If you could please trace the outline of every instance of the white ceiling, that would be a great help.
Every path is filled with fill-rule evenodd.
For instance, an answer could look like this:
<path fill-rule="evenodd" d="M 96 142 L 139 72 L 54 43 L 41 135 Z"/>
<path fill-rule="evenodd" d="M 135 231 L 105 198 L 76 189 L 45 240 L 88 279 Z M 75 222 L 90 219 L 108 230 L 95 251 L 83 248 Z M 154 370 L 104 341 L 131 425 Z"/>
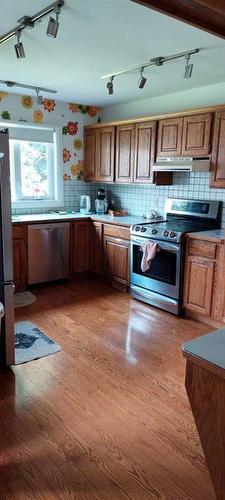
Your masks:
<path fill-rule="evenodd" d="M 225 81 L 225 41 L 127 0 L 65 0 L 65 6 L 60 17 L 60 26 L 57 38 L 53 39 L 46 36 L 47 18 L 32 30 L 23 30 L 23 41 L 27 59 L 17 60 L 14 49 L 15 38 L 0 46 L 0 79 L 16 81 L 33 85 L 46 86 L 58 90 L 57 99 L 97 105 L 101 106 L 161 95 Z M 202 48 L 199 54 L 193 56 L 194 69 L 192 78 L 188 81 L 183 78 L 184 62 L 181 60 L 145 70 L 149 79 L 143 91 L 137 88 L 138 74 L 131 74 L 118 77 L 114 83 L 114 96 L 108 96 L 106 89 L 106 82 L 101 80 L 100 76 L 138 65 L 156 56 L 163 56 L 197 47 Z M 31 15 L 50 4 L 51 0 L 36 0 L 32 2 L 28 0 L 1 0 L 0 35 L 14 27 L 18 19 L 24 15 Z M 0 90 L 6 90 L 2 85 Z"/>

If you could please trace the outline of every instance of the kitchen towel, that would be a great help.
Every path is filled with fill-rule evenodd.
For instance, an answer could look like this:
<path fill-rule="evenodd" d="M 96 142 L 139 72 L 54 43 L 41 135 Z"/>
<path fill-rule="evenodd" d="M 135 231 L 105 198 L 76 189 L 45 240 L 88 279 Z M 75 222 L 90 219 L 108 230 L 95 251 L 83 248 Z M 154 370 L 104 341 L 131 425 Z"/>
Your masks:
<path fill-rule="evenodd" d="M 158 244 L 155 242 L 146 242 L 148 243 L 143 243 L 140 248 L 143 253 L 141 264 L 141 268 L 142 272 L 146 272 L 150 267 L 152 259 L 154 259 L 155 256 L 158 250 Z"/>

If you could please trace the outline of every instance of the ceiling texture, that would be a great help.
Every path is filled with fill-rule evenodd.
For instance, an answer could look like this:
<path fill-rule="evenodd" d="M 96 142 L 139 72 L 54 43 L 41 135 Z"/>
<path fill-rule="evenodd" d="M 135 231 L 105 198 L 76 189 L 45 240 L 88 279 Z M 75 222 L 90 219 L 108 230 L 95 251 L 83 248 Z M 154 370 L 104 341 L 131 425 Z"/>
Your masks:
<path fill-rule="evenodd" d="M 102 106 L 157 96 L 217 83 L 225 81 L 225 41 L 212 35 L 129 0 L 66 0 L 60 16 L 60 25 L 57 38 L 53 39 L 46 36 L 47 18 L 35 26 L 34 30 L 25 29 L 21 36 L 27 58 L 17 60 L 14 48 L 16 42 L 14 38 L 0 46 L 0 79 L 52 88 L 58 91 L 56 98 L 60 100 L 73 101 Z M 160 67 L 150 67 L 144 72 L 147 79 L 144 89 L 138 89 L 139 72 L 132 73 L 114 78 L 114 95 L 107 95 L 106 80 L 101 80 L 101 76 L 139 65 L 155 57 L 165 56 L 195 48 L 201 48 L 200 52 L 192 57 L 191 61 L 194 65 L 192 79 L 183 79 L 185 60 L 179 60 L 167 63 Z M 15 27 L 18 19 L 25 15 L 31 16 L 51 3 L 51 1 L 39 0 L 32 2 L 28 0 L 1 0 L 0 35 Z M 0 86 L 0 90 L 7 90 L 5 86 Z M 9 91 L 19 92 L 16 88 Z"/>

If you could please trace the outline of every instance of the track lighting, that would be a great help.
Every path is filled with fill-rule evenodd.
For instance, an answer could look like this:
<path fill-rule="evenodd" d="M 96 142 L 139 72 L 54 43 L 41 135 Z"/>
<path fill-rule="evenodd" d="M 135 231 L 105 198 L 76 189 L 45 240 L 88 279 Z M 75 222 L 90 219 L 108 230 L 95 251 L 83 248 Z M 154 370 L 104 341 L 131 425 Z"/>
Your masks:
<path fill-rule="evenodd" d="M 111 95 L 113 94 L 113 84 L 114 76 L 111 76 L 110 80 L 108 81 L 107 86 L 108 94 Z"/>
<path fill-rule="evenodd" d="M 40 94 L 40 89 L 38 88 L 36 88 L 37 100 L 37 104 L 40 105 L 42 104 L 42 96 Z"/>
<path fill-rule="evenodd" d="M 59 25 L 59 20 L 58 22 L 60 11 L 61 13 L 61 9 L 60 7 L 56 7 L 55 9 L 56 19 L 55 19 L 52 17 L 49 18 L 48 26 L 47 28 L 47 32 L 46 32 L 49 37 L 56 38 L 57 36 Z"/>
<path fill-rule="evenodd" d="M 173 61 L 181 58 L 185 58 L 186 62 L 184 78 L 191 78 L 193 69 L 193 64 L 190 64 L 190 59 L 192 55 L 196 54 L 201 50 L 198 48 L 183 52 L 182 52 L 163 57 L 162 56 L 153 58 L 146 62 L 140 65 L 123 70 L 115 73 L 102 76 L 101 79 L 107 79 L 108 81 L 107 86 L 108 94 L 113 94 L 113 79 L 116 77 L 133 72 L 140 71 L 140 77 L 138 83 L 138 88 L 143 89 L 146 83 L 147 78 L 143 76 L 144 70 L 149 67 L 154 66 L 159 67 L 164 65 L 165 63 Z"/>
<path fill-rule="evenodd" d="M 192 55 L 188 54 L 185 56 L 186 62 L 184 77 L 186 79 L 187 79 L 191 78 L 193 69 L 193 64 L 190 64 L 189 62 L 191 58 L 191 56 Z"/>
<path fill-rule="evenodd" d="M 144 69 L 143 66 L 140 70 L 140 78 L 138 84 L 139 89 L 143 89 L 147 80 L 148 79 L 143 76 Z"/>
<path fill-rule="evenodd" d="M 25 58 L 25 53 L 24 49 L 23 44 L 21 41 L 20 43 L 21 33 L 20 31 L 16 31 L 17 41 L 17 43 L 15 45 L 15 49 L 16 55 L 18 59 Z"/>
<path fill-rule="evenodd" d="M 51 37 L 56 38 L 59 26 L 59 22 L 58 19 L 61 12 L 61 8 L 64 6 L 65 2 L 64 0 L 57 0 L 31 16 L 24 15 L 17 21 L 18 25 L 11 29 L 11 30 L 0 36 L 0 45 L 6 42 L 15 36 L 17 37 L 17 42 L 15 45 L 15 49 L 18 60 L 25 57 L 25 53 L 23 45 L 20 41 L 21 34 L 24 29 L 31 29 L 35 27 L 36 23 L 38 23 L 44 18 L 52 13 L 56 14 L 56 19 L 50 16 L 47 29 L 47 35 Z"/>

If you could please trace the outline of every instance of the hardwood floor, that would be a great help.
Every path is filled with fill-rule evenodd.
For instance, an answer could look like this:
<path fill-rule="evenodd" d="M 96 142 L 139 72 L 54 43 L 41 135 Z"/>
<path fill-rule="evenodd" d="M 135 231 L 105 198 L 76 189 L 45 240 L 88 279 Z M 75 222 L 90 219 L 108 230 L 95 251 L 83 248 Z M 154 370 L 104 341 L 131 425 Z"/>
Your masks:
<path fill-rule="evenodd" d="M 64 284 L 34 289 L 38 300 L 30 306 L 16 310 L 16 320 L 31 320 L 63 347 L 60 353 L 15 367 L 0 376 L 0 500 L 49 499 L 96 499 L 211 500 L 215 498 L 190 409 L 184 386 L 185 363 L 180 350 L 182 342 L 210 331 L 210 327 L 189 319 L 177 318 L 167 313 L 133 300 L 126 294 L 93 280 Z"/>

